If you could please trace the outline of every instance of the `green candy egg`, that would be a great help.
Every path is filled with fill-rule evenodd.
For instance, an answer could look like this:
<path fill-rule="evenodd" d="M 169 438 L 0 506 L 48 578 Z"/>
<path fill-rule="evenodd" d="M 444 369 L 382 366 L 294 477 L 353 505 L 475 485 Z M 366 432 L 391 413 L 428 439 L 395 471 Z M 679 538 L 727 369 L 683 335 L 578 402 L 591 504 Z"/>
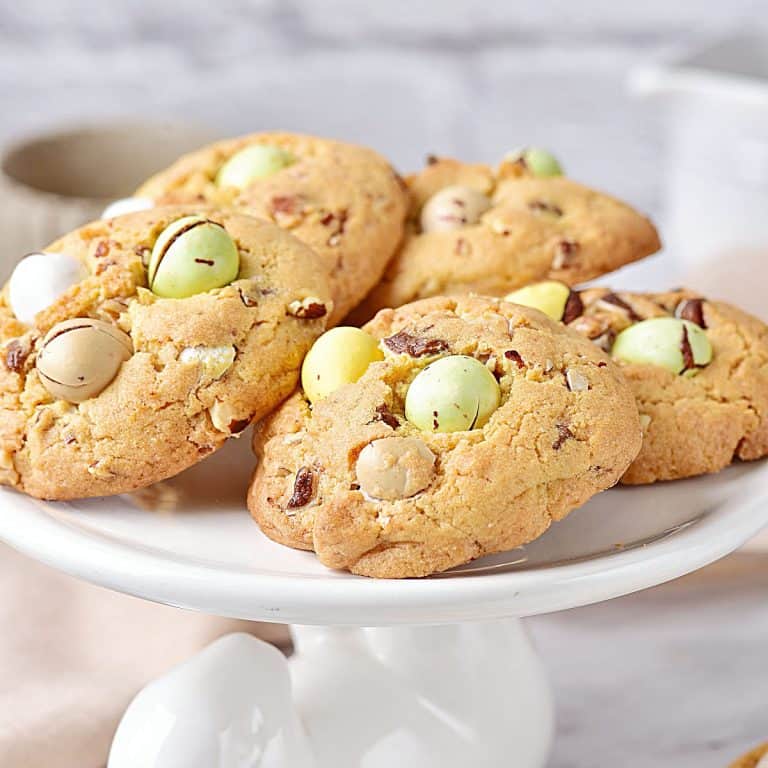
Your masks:
<path fill-rule="evenodd" d="M 518 150 L 509 154 L 505 159 L 510 162 L 522 161 L 530 172 L 537 177 L 551 177 L 563 175 L 563 169 L 555 156 L 546 150 L 536 147 L 530 147 Z"/>
<path fill-rule="evenodd" d="M 691 322 L 671 317 L 658 317 L 642 321 L 628 327 L 617 336 L 611 351 L 613 357 L 628 363 L 647 364 L 660 366 L 675 374 L 683 373 L 696 367 L 705 366 L 711 362 L 713 353 L 711 345 L 704 331 L 697 325 Z"/>
<path fill-rule="evenodd" d="M 239 271 L 240 261 L 238 248 L 224 227 L 201 216 L 188 216 L 177 220 L 161 232 L 153 248 L 148 267 L 148 284 L 153 293 L 164 298 L 184 298 L 224 286 L 236 279 Z"/>
<path fill-rule="evenodd" d="M 500 391 L 498 383 L 490 371 L 480 362 L 472 357 L 456 355 L 442 358 L 430 364 L 415 377 L 406 394 L 405 413 L 407 420 L 423 431 L 434 432 L 454 432 L 481 428 L 500 404 Z"/>
<path fill-rule="evenodd" d="M 255 181 L 270 176 L 295 162 L 296 158 L 289 152 L 277 146 L 255 144 L 245 148 L 236 153 L 223 164 L 216 177 L 216 184 L 220 187 L 232 187 L 242 191 Z"/>

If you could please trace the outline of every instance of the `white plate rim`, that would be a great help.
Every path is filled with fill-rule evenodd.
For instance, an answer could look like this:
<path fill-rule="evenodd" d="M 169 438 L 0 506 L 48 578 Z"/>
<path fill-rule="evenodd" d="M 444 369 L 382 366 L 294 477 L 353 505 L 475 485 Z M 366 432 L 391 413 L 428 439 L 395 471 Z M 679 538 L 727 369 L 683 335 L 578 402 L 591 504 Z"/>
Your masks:
<path fill-rule="evenodd" d="M 309 575 L 262 573 L 222 568 L 161 555 L 73 525 L 55 514 L 53 505 L 0 488 L 0 538 L 19 551 L 68 574 L 102 586 L 153 601 L 223 616 L 286 623 L 369 626 L 447 623 L 517 617 L 556 611 L 602 601 L 662 583 L 696 570 L 733 551 L 768 524 L 768 488 L 760 487 L 760 492 L 746 498 L 730 498 L 672 534 L 645 545 L 582 561 L 548 565 L 525 570 L 414 580 L 375 580 L 351 576 L 329 579 Z"/>

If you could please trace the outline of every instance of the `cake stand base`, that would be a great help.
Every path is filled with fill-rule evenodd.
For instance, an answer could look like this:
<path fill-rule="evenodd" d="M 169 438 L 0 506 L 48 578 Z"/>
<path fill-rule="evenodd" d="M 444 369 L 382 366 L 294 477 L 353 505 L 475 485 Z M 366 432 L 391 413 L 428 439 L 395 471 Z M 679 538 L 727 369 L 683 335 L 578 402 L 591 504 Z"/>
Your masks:
<path fill-rule="evenodd" d="M 544 768 L 553 735 L 553 706 L 544 670 L 519 619 L 503 620 L 438 626 L 402 626 L 389 628 L 293 627 L 296 653 L 287 661 L 269 645 L 246 635 L 229 635 L 145 688 L 129 707 L 114 740 L 108 768 L 360 768 L 487 768 L 513 764 L 517 768 Z"/>

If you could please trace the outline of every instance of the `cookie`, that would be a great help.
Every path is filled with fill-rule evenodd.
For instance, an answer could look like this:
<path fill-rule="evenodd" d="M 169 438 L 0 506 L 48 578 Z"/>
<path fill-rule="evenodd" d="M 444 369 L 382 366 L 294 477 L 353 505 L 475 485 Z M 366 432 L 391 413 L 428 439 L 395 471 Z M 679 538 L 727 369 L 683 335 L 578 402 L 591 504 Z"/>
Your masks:
<path fill-rule="evenodd" d="M 593 288 L 577 292 L 555 282 L 526 287 L 506 298 L 541 308 L 549 307 L 549 314 L 565 322 L 612 354 L 624 372 L 636 397 L 644 431 L 643 448 L 621 481 L 627 484 L 643 484 L 716 472 L 737 460 L 754 460 L 768 455 L 768 325 L 725 302 L 711 301 L 684 289 L 661 293 L 612 292 L 607 288 Z"/>
<path fill-rule="evenodd" d="M 318 253 L 330 275 L 334 309 L 329 321 L 333 325 L 358 304 L 379 279 L 401 239 L 408 199 L 402 181 L 383 158 L 370 149 L 331 140 L 286 133 L 261 133 L 218 142 L 182 157 L 171 166 L 145 182 L 136 193 L 140 203 L 148 199 L 159 204 L 195 203 L 206 202 L 221 208 L 235 208 L 273 222 L 288 230 Z"/>
<path fill-rule="evenodd" d="M 332 304 L 320 260 L 310 248 L 280 228 L 241 214 L 160 207 L 87 225 L 21 262 L 0 295 L 0 482 L 40 498 L 61 499 L 121 493 L 167 478 L 195 463 L 271 410 L 296 387 L 301 361 L 312 342 L 323 330 Z"/>
<path fill-rule="evenodd" d="M 768 768 L 768 742 L 754 749 L 747 754 L 738 759 L 731 764 L 729 768 Z"/>
<path fill-rule="evenodd" d="M 575 285 L 655 253 L 661 245 L 653 223 L 625 204 L 560 175 L 536 176 L 520 157 L 506 160 L 495 170 L 485 165 L 463 163 L 452 159 L 433 159 L 422 171 L 405 179 L 412 199 L 403 244 L 380 281 L 351 318 L 359 324 L 383 307 L 396 307 L 422 297 L 476 293 L 499 296 L 528 283 L 550 277 Z"/>
<path fill-rule="evenodd" d="M 308 356 L 301 376 L 305 387 L 255 428 L 254 445 L 259 460 L 248 498 L 248 507 L 266 535 L 288 546 L 314 550 L 325 565 L 372 577 L 418 577 L 444 570 L 490 553 L 511 549 L 541 536 L 551 524 L 618 480 L 640 448 L 641 431 L 634 399 L 621 373 L 593 343 L 530 309 L 482 297 L 434 298 L 379 313 L 363 330 L 336 328 L 320 339 Z M 359 345 L 368 364 L 360 377 L 327 392 L 306 386 L 327 381 L 325 338 L 341 331 L 368 334 L 380 342 L 375 353 Z M 349 349 L 348 338 L 337 341 Z"/>

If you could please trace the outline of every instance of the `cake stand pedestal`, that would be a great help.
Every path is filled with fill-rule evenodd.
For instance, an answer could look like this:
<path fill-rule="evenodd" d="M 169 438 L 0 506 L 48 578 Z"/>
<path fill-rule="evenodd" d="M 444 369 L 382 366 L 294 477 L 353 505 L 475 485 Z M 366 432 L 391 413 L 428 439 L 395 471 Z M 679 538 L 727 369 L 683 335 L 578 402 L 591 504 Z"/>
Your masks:
<path fill-rule="evenodd" d="M 231 443 L 214 457 L 174 479 L 137 494 L 73 503 L 46 503 L 1 490 L 0 539 L 53 567 L 103 586 L 167 604 L 232 617 L 293 624 L 296 652 L 287 662 L 274 647 L 246 635 L 228 635 L 146 687 L 131 704 L 116 734 L 109 768 L 419 768 L 490 767 L 543 768 L 553 734 L 553 707 L 544 669 L 521 626 L 523 617 L 594 603 L 668 581 L 703 566 L 734 550 L 768 523 L 768 462 L 738 465 L 715 476 L 642 488 L 618 488 L 600 495 L 532 544 L 425 580 L 371 580 L 326 570 L 310 554 L 286 549 L 267 540 L 246 516 L 242 502 L 252 461 L 245 441 Z"/>

